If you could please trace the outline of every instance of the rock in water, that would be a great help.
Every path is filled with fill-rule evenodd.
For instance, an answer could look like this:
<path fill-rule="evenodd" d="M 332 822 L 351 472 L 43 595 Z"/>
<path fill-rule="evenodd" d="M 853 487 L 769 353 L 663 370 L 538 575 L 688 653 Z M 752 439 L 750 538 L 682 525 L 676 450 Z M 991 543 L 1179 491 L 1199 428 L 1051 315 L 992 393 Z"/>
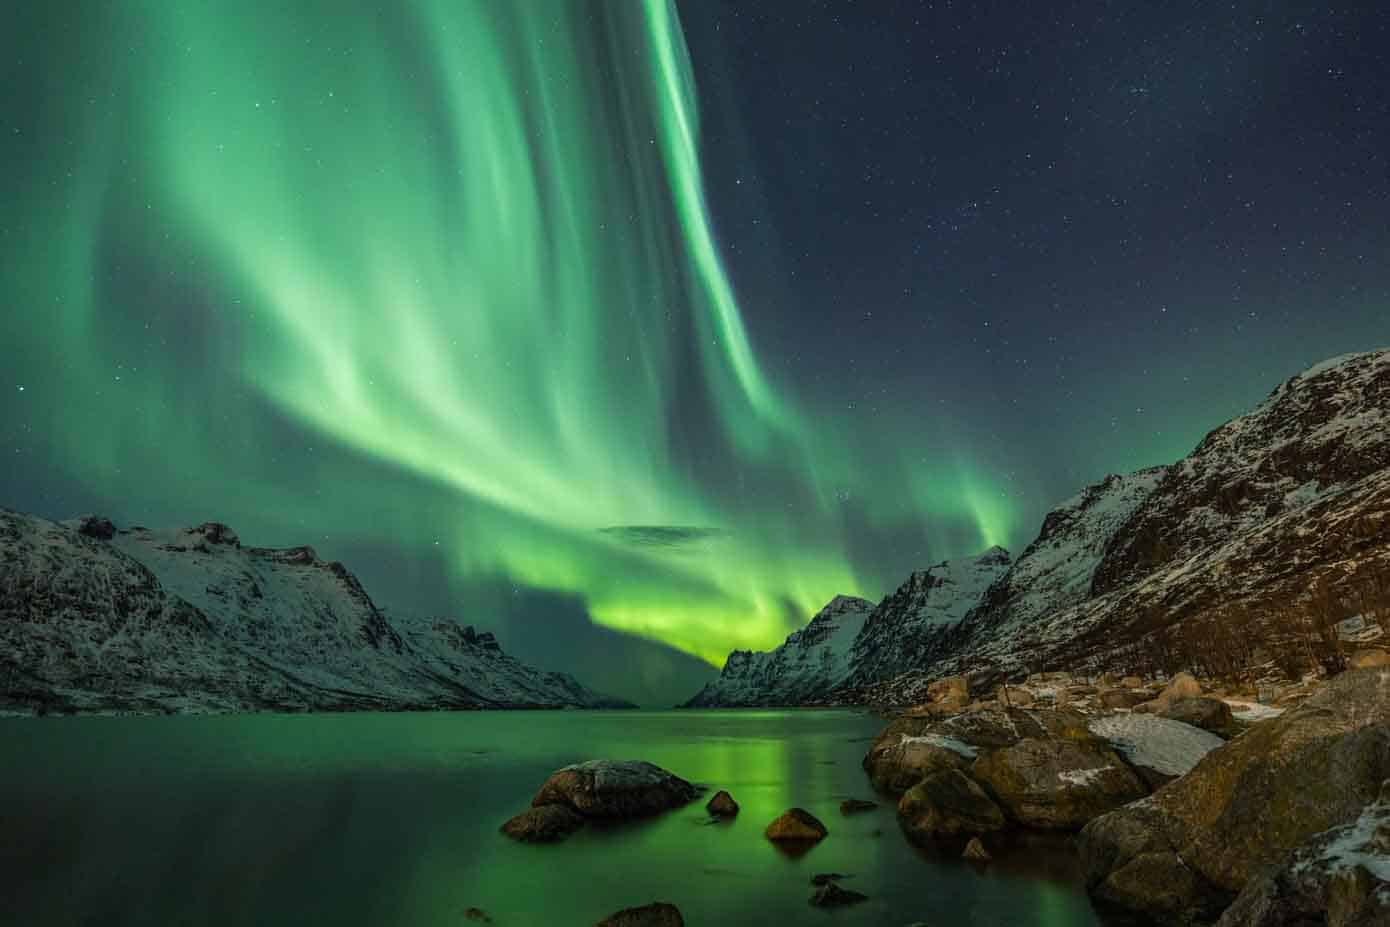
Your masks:
<path fill-rule="evenodd" d="M 633 760 L 625 761 L 594 760 L 565 767 L 552 774 L 533 797 L 533 807 L 557 804 L 570 806 L 584 816 L 594 818 L 626 818 L 646 816 L 685 805 L 697 796 L 698 790 L 690 783 L 651 763 Z"/>
<path fill-rule="evenodd" d="M 848 799 L 841 802 L 840 811 L 843 816 L 848 816 L 873 810 L 878 807 L 876 802 L 859 799 Z"/>
<path fill-rule="evenodd" d="M 909 838 L 921 842 L 940 837 L 987 833 L 1004 829 L 1006 821 L 1002 810 L 976 782 L 960 770 L 943 770 L 929 776 L 906 793 L 900 801 L 897 810 L 903 827 Z"/>
<path fill-rule="evenodd" d="M 563 839 L 584 826 L 585 819 L 571 808 L 565 805 L 555 804 L 532 808 L 515 816 L 502 825 L 501 831 L 508 836 L 524 842 L 553 842 Z"/>
<path fill-rule="evenodd" d="M 1147 799 L 1098 818 L 1082 829 L 1079 844 L 1089 887 L 1099 899 L 1165 920 L 1190 917 L 1212 919 L 1264 867 L 1281 864 L 1312 836 L 1354 820 L 1375 797 L 1390 774 L 1390 669 L 1348 671 L 1328 682 L 1321 691 L 1279 717 L 1257 723 L 1242 736 L 1206 754 L 1193 770 Z"/>
<path fill-rule="evenodd" d="M 791 808 L 769 824 L 765 830 L 765 836 L 768 840 L 776 842 L 797 842 L 812 843 L 823 839 L 828 833 L 826 827 L 813 815 L 801 808 Z"/>
<path fill-rule="evenodd" d="M 995 796 L 1011 817 L 1023 825 L 1043 829 L 1077 830 L 1093 818 L 1147 795 L 1149 790 L 1136 774 L 1103 742 L 1093 739 L 1025 739 L 1014 745 L 982 755 L 971 768 L 972 776 Z"/>
<path fill-rule="evenodd" d="M 868 900 L 868 896 L 856 891 L 842 888 L 833 881 L 828 881 L 813 892 L 808 902 L 814 906 L 824 908 L 837 908 L 862 902 Z"/>
<path fill-rule="evenodd" d="M 812 886 L 821 886 L 847 877 L 843 873 L 832 872 L 830 873 L 818 873 L 813 875 L 810 881 Z"/>
<path fill-rule="evenodd" d="M 961 856 L 965 859 L 978 862 L 983 862 L 990 861 L 992 857 L 978 837 L 972 837 L 967 844 Z"/>
<path fill-rule="evenodd" d="M 684 920 L 678 908 L 674 905 L 662 902 L 656 902 L 644 906 L 622 909 L 599 922 L 594 927 L 684 927 Z"/>
<path fill-rule="evenodd" d="M 707 812 L 713 817 L 730 817 L 738 815 L 739 806 L 727 790 L 719 790 L 706 805 Z"/>

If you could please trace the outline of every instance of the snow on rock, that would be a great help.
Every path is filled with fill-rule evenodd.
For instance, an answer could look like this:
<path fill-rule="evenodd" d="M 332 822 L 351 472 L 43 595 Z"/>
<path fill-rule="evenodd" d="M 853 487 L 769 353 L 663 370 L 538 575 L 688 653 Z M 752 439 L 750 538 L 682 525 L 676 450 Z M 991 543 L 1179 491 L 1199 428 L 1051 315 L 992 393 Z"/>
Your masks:
<path fill-rule="evenodd" d="M 928 569 L 913 573 L 892 595 L 883 600 L 867 619 L 851 651 L 852 671 L 844 684 L 848 687 L 858 687 L 889 679 L 920 664 L 921 656 L 932 647 L 937 638 L 952 631 L 979 602 L 987 589 L 1006 572 L 1011 562 L 1010 554 L 1002 548 L 994 547 L 977 556 L 942 562 Z"/>
<path fill-rule="evenodd" d="M 734 651 L 729 656 L 721 674 L 687 703 L 686 707 L 728 707 L 802 704 L 822 696 L 841 682 L 850 670 L 850 649 L 874 605 L 863 598 L 839 595 L 817 613 L 805 627 L 789 635 L 784 643 L 771 652 Z"/>
<path fill-rule="evenodd" d="M 967 758 L 975 758 L 978 754 L 977 748 L 956 738 L 945 735 L 930 733 L 915 736 L 904 733 L 900 735 L 900 747 L 921 743 L 939 747 L 949 750 Z"/>
<path fill-rule="evenodd" d="M 1232 717 L 1243 722 L 1252 723 L 1280 716 L 1284 711 L 1284 709 L 1262 704 L 1229 699 L 1223 700 L 1232 708 Z"/>
<path fill-rule="evenodd" d="M 1118 714 L 1091 721 L 1088 726 L 1092 733 L 1106 740 L 1132 764 L 1148 768 L 1169 776 L 1181 776 L 1190 771 L 1208 752 L 1223 745 L 1225 741 L 1216 735 L 1193 726 L 1147 714 Z"/>

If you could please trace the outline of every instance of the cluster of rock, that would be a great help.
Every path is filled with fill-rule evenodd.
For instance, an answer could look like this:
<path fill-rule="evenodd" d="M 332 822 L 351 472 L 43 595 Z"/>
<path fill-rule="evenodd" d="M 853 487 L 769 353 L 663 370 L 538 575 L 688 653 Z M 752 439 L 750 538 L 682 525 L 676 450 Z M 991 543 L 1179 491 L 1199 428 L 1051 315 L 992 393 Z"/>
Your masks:
<path fill-rule="evenodd" d="M 1212 751 L 1193 769 L 1147 799 L 1099 817 L 1084 828 L 1079 839 L 1089 885 L 1098 899 L 1176 922 L 1210 920 L 1221 914 L 1224 927 L 1265 927 L 1301 923 L 1297 911 L 1322 902 L 1332 925 L 1381 923 L 1390 895 L 1390 845 L 1379 798 L 1390 775 L 1390 670 L 1366 669 L 1342 673 L 1297 707 L 1255 725 L 1221 749 Z M 1336 855 L 1359 837 L 1364 837 L 1357 851 Z M 1333 831 L 1351 824 L 1352 835 Z"/>
<path fill-rule="evenodd" d="M 593 760 L 564 767 L 551 774 L 534 795 L 530 807 L 505 822 L 499 830 L 509 837 L 527 843 L 550 843 L 560 841 L 594 821 L 628 820 L 652 816 L 690 804 L 703 789 L 658 766 L 644 761 Z M 767 825 L 763 837 L 789 856 L 799 856 L 829 835 L 828 828 L 810 812 L 793 806 Z M 684 924 L 678 908 L 664 901 L 622 910 L 601 921 L 598 927 L 669 927 Z M 826 909 L 867 901 L 867 895 L 838 886 L 842 874 L 828 873 L 813 876 L 809 904 Z M 739 815 L 739 804 L 727 790 L 719 790 L 704 806 L 713 821 L 726 820 Z M 847 816 L 878 807 L 873 801 L 850 799 L 841 804 L 841 813 Z M 480 910 L 476 919 L 486 918 Z"/>
<path fill-rule="evenodd" d="M 1079 683 L 1054 673 L 974 700 L 964 677 L 937 681 L 934 699 L 892 720 L 867 751 L 863 766 L 876 789 L 898 797 L 898 819 L 908 839 L 985 861 L 994 835 L 1016 828 L 1077 832 L 1089 889 L 1097 901 L 1169 924 L 1221 922 L 1222 927 L 1286 927 L 1319 924 L 1347 927 L 1385 923 L 1390 907 L 1390 668 L 1372 667 L 1348 671 L 1307 693 L 1290 694 L 1298 703 L 1282 712 L 1219 699 L 1185 673 L 1160 688 L 1136 678 Z"/>

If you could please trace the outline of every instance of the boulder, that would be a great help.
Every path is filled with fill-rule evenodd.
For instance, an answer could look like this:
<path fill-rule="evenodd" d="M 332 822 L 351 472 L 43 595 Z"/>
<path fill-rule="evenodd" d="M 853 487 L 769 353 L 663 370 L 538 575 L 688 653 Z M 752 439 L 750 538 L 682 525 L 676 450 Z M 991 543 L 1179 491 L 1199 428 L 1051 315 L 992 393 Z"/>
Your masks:
<path fill-rule="evenodd" d="M 829 872 L 827 873 L 817 873 L 812 876 L 810 882 L 812 886 L 820 886 L 848 877 L 844 874 L 836 872 Z"/>
<path fill-rule="evenodd" d="M 968 702 L 969 698 L 969 684 L 968 677 L 961 675 L 935 680 L 928 685 L 927 692 L 929 699 L 933 702 L 938 702 L 948 699 L 959 699 Z"/>
<path fill-rule="evenodd" d="M 584 826 L 585 818 L 568 806 L 555 804 L 532 808 L 513 817 L 502 825 L 501 832 L 512 838 L 525 842 L 553 842 L 563 839 Z"/>
<path fill-rule="evenodd" d="M 653 764 L 642 761 L 595 760 L 565 767 L 552 774 L 533 797 L 532 806 L 567 805 L 586 817 L 603 818 L 625 818 L 646 816 L 685 805 L 697 797 L 698 791 L 692 784 Z"/>
<path fill-rule="evenodd" d="M 968 842 L 962 854 L 962 858 L 968 860 L 978 862 L 986 862 L 992 859 L 992 857 L 984 846 L 979 837 L 972 837 Z"/>
<path fill-rule="evenodd" d="M 707 812 L 713 817 L 728 817 L 737 816 L 740 807 L 727 790 L 719 790 L 706 805 Z"/>
<path fill-rule="evenodd" d="M 1119 688 L 1100 691 L 1098 698 L 1102 707 L 1109 709 L 1131 709 L 1147 700 L 1147 695 L 1130 688 Z"/>
<path fill-rule="evenodd" d="M 1386 781 L 1377 802 L 1365 808 L 1354 822 L 1322 833 L 1297 850 L 1284 866 L 1264 871 L 1249 882 L 1219 921 L 1218 927 L 1283 927 L 1306 924 L 1325 924 L 1329 927 L 1365 927 L 1390 923 L 1390 780 Z"/>
<path fill-rule="evenodd" d="M 843 888 L 833 881 L 827 881 L 814 890 L 809 900 L 810 905 L 822 908 L 837 908 L 862 902 L 868 900 L 868 896 L 859 892 Z"/>
<path fill-rule="evenodd" d="M 1170 703 L 1162 711 L 1156 712 L 1160 717 L 1188 724 L 1222 736 L 1229 736 L 1234 727 L 1234 719 L 1229 705 L 1218 699 L 1207 697 L 1180 698 Z"/>
<path fill-rule="evenodd" d="M 902 794 L 928 774 L 941 769 L 964 768 L 974 760 L 977 749 L 961 739 L 938 733 L 934 729 L 936 722 L 933 718 L 912 717 L 896 719 L 882 732 L 865 755 L 863 766 L 875 788 L 890 794 Z"/>
<path fill-rule="evenodd" d="M 1003 811 L 978 784 L 962 771 L 950 768 L 928 776 L 902 796 L 897 808 L 900 822 L 907 836 L 916 842 L 929 842 L 935 838 L 988 833 L 1005 829 L 1006 821 Z"/>
<path fill-rule="evenodd" d="M 1178 672 L 1163 689 L 1158 698 L 1166 703 L 1170 704 L 1179 699 L 1200 697 L 1202 693 L 1201 687 L 1197 680 L 1188 672 Z"/>
<path fill-rule="evenodd" d="M 599 922 L 595 927 L 684 927 L 684 921 L 678 908 L 674 905 L 662 902 L 656 902 L 647 905 L 624 909 L 613 914 Z"/>
<path fill-rule="evenodd" d="M 1317 834 L 1355 819 L 1390 777 L 1390 669 L 1368 669 L 1342 673 L 1296 708 L 1252 726 L 1240 737 L 1206 754 L 1191 771 L 1146 799 L 1093 820 L 1080 832 L 1079 847 L 1088 885 L 1097 897 L 1134 909 L 1179 918 L 1213 918 L 1262 868 L 1285 863 L 1291 854 Z M 1161 890 L 1162 898 L 1147 897 Z"/>
<path fill-rule="evenodd" d="M 1224 745 L 1225 741 L 1218 735 L 1187 724 L 1153 715 L 1129 713 L 1096 718 L 1089 723 L 1090 731 L 1108 742 L 1152 789 L 1156 790 L 1175 778 L 1189 772 L 1208 753 Z"/>
<path fill-rule="evenodd" d="M 768 840 L 776 842 L 816 842 L 827 836 L 828 832 L 824 825 L 813 815 L 801 808 L 791 808 L 769 824 L 765 830 L 765 836 Z"/>
<path fill-rule="evenodd" d="M 1035 699 L 1029 690 L 1017 687 L 1001 685 L 998 690 L 996 698 L 1001 704 L 1024 708 L 1032 706 Z"/>
<path fill-rule="evenodd" d="M 1148 794 L 1148 788 L 1111 748 L 1099 739 L 1026 739 L 1013 746 L 983 754 L 970 769 L 974 778 L 987 788 L 1013 819 L 1026 826 L 1042 829 L 1075 830 L 1095 817 Z"/>
<path fill-rule="evenodd" d="M 841 802 L 840 808 L 841 815 L 848 816 L 874 810 L 879 806 L 876 802 L 859 799 L 848 799 Z"/>
<path fill-rule="evenodd" d="M 1351 669 L 1366 669 L 1390 666 L 1390 652 L 1376 648 L 1356 650 L 1349 658 L 1347 666 Z"/>
<path fill-rule="evenodd" d="M 1084 715 L 1069 709 L 1024 710 L 995 706 L 944 718 L 936 717 L 907 716 L 896 719 L 880 734 L 864 757 L 863 765 L 876 789 L 899 796 L 930 773 L 943 769 L 964 769 L 974 762 L 981 750 L 1012 745 L 1025 737 L 1089 739 Z"/>

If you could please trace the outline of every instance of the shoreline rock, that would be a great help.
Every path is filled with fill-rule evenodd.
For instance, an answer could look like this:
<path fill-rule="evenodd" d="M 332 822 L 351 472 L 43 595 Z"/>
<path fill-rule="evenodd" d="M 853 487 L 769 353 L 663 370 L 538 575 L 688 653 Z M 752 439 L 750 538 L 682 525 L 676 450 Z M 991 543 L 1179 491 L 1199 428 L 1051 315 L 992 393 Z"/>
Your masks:
<path fill-rule="evenodd" d="M 1146 799 L 1094 819 L 1081 830 L 1079 844 L 1088 887 L 1098 900 L 1176 920 L 1213 920 L 1264 867 L 1281 865 L 1313 836 L 1353 820 L 1373 800 L 1390 774 L 1390 669 L 1349 670 L 1327 682 L 1318 692 L 1280 716 L 1254 724 L 1244 734 L 1207 754 L 1185 775 Z"/>

